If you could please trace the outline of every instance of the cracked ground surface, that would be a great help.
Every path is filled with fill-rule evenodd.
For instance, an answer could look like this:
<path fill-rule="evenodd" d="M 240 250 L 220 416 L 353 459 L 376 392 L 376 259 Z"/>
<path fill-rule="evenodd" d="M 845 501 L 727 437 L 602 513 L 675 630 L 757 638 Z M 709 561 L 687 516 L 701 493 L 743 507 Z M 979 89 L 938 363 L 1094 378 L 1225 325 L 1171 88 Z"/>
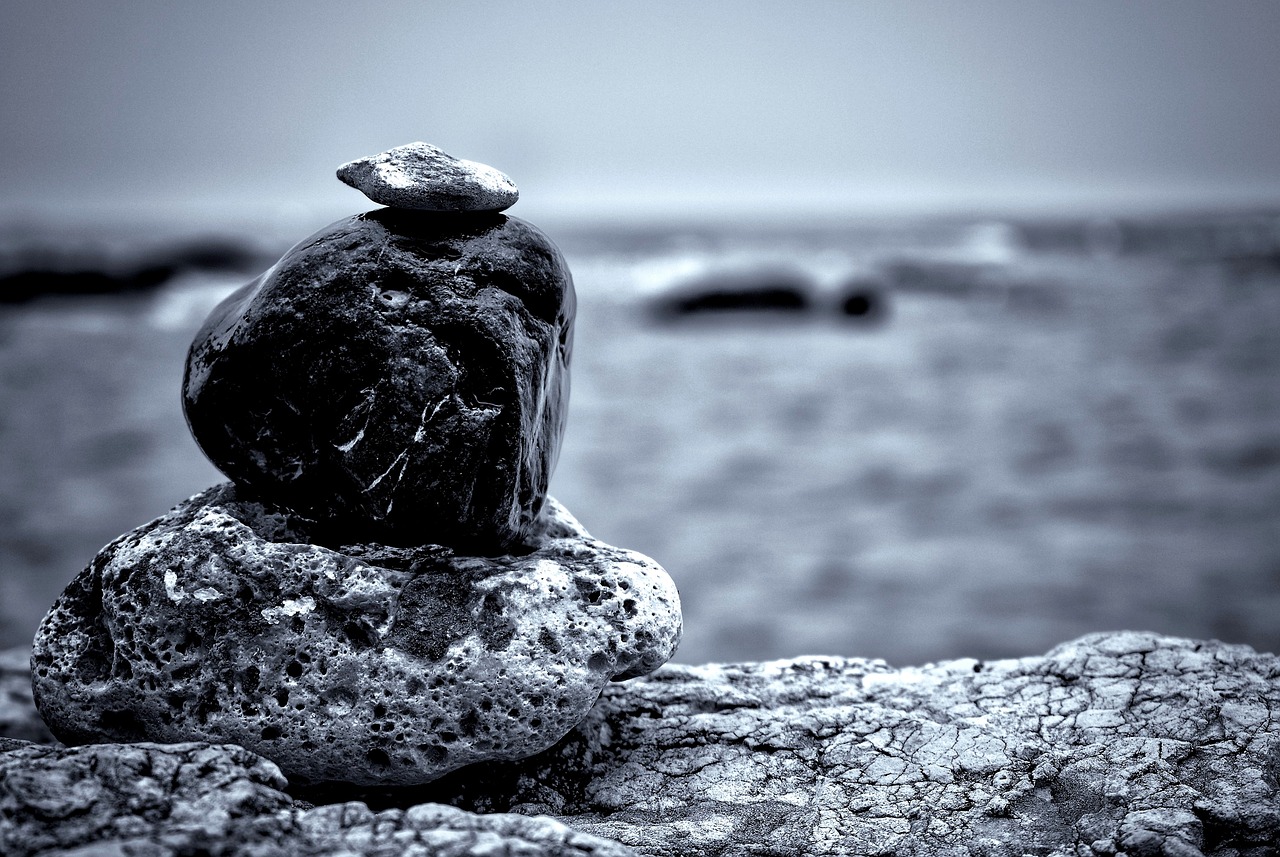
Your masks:
<path fill-rule="evenodd" d="M 1274 719 L 1280 699 L 1280 660 L 1243 647 L 1133 633 L 1086 636 L 1039 657 L 984 663 L 966 659 L 899 671 L 877 661 L 815 658 L 732 666 L 667 666 L 647 679 L 608 689 L 590 718 L 561 746 L 514 769 L 495 766 L 457 788 L 471 809 L 553 813 L 579 829 L 614 839 L 653 855 L 907 855 L 1274 854 L 1280 838 L 1280 732 Z"/>
<path fill-rule="evenodd" d="M 1045 656 L 985 663 L 966 659 L 904 670 L 862 659 L 808 658 L 740 665 L 666 666 L 649 677 L 609 687 L 591 715 L 558 746 L 522 762 L 474 766 L 415 792 L 364 794 L 368 804 L 401 804 L 378 813 L 351 802 L 309 809 L 300 804 L 228 824 L 222 836 L 203 839 L 210 853 L 293 853 L 324 854 L 457 853 L 711 855 L 948 855 L 1136 855 L 1258 857 L 1280 853 L 1280 727 L 1280 658 L 1244 647 L 1137 633 L 1097 634 L 1058 646 Z M 0 779 L 4 829 L 40 824 L 58 809 L 33 802 L 30 765 L 16 764 L 25 746 L 0 757 L 9 760 Z M 492 852 L 431 850 L 424 833 L 437 817 L 478 830 L 524 824 L 542 834 L 488 839 Z M 159 853 L 188 853 L 162 847 L 182 830 L 161 819 L 151 835 Z M 419 850 L 390 851 L 397 838 Z"/>

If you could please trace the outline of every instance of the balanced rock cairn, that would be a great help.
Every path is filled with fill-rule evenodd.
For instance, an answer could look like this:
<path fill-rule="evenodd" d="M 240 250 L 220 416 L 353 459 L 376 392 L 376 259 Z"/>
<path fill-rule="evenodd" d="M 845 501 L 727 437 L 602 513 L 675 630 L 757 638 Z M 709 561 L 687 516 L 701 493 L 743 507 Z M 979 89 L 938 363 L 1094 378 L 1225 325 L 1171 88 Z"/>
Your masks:
<path fill-rule="evenodd" d="M 518 198 L 507 176 L 418 142 L 342 166 L 339 177 L 386 207 L 340 220 L 293 247 L 275 266 L 215 307 L 189 349 L 183 393 L 188 424 L 203 451 L 232 481 L 207 490 L 105 547 L 57 600 L 37 631 L 32 659 L 36 703 L 54 734 L 65 743 L 202 741 L 239 744 L 276 762 L 295 784 L 413 785 L 478 761 L 522 758 L 549 748 L 585 717 L 607 682 L 646 674 L 671 658 L 682 631 L 677 590 L 662 568 L 645 556 L 596 541 L 546 492 L 565 426 L 575 297 L 569 272 L 557 248 L 533 225 L 499 213 Z"/>

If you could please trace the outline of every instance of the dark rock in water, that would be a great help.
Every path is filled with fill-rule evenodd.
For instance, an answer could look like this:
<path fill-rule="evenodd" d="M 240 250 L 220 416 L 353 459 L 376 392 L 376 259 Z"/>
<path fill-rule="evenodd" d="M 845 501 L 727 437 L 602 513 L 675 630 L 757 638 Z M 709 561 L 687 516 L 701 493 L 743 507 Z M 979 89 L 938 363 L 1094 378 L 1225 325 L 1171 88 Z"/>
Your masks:
<path fill-rule="evenodd" d="M 237 242 L 214 238 L 181 241 L 163 246 L 119 252 L 42 244 L 17 246 L 0 252 L 0 303 L 20 303 L 45 295 L 79 296 L 138 293 L 156 289 L 185 271 L 228 271 L 249 270 L 260 260 L 258 254 Z"/>
<path fill-rule="evenodd" d="M 157 288 L 172 278 L 177 271 L 172 265 L 158 264 L 120 271 L 100 270 L 67 270 L 31 269 L 18 271 L 0 276 L 0 303 L 21 303 L 43 295 L 97 295 L 142 292 Z"/>
<path fill-rule="evenodd" d="M 184 406 L 194 436 L 210 460 L 234 481 L 262 497 L 332 523 L 331 538 L 413 545 L 434 542 L 478 553 L 498 553 L 517 546 L 530 535 L 556 461 L 566 416 L 575 298 L 570 274 L 558 250 L 539 230 L 522 221 L 497 214 L 443 215 L 383 209 L 341 220 L 294 247 L 271 270 L 218 305 L 197 335 L 189 354 L 184 385 Z"/>
<path fill-rule="evenodd" d="M 554 744 L 588 713 L 605 684 L 653 671 L 673 654 L 681 631 L 678 593 L 667 574 L 649 558 L 593 540 L 563 508 L 549 499 L 532 553 L 488 559 L 460 556 L 438 546 L 404 548 L 364 545 L 335 550 L 313 544 L 323 527 L 237 496 L 236 488 L 223 484 L 107 546 L 61 595 L 37 631 L 33 656 L 35 701 L 54 734 L 64 742 L 205 740 L 238 743 L 277 762 L 294 783 L 332 781 L 371 785 L 420 784 L 476 761 L 527 757 Z"/>
<path fill-rule="evenodd" d="M 202 744 L 113 744 L 67 749 L 56 749 L 16 743 L 0 749 L 0 852 L 10 857 L 86 857 L 97 854 L 286 857 L 321 857 L 325 855 L 431 855 L 435 857 L 489 857 L 498 853 L 536 857 L 615 857 L 635 853 L 623 846 L 578 832 L 553 819 L 499 814 L 480 816 L 447 806 L 425 805 L 376 813 L 358 802 L 307 809 L 296 805 L 283 790 L 284 780 L 275 765 L 239 747 Z"/>
<path fill-rule="evenodd" d="M 881 324 L 888 317 L 889 300 L 887 292 L 879 283 L 872 281 L 856 281 L 845 285 L 839 303 L 839 311 L 847 319 L 866 325 Z"/>
<path fill-rule="evenodd" d="M 374 202 L 398 208 L 437 212 L 502 211 L 518 201 L 518 189 L 508 176 L 487 165 L 454 157 L 429 144 L 417 142 L 394 148 L 372 157 L 359 159 L 343 165 L 337 171 L 338 178 L 363 193 Z"/>
<path fill-rule="evenodd" d="M 812 283 L 803 273 L 786 269 L 763 268 L 744 271 L 719 271 L 681 285 L 658 298 L 653 306 L 656 316 L 666 319 L 698 315 L 732 312 L 774 312 L 795 313 L 810 309 Z"/>

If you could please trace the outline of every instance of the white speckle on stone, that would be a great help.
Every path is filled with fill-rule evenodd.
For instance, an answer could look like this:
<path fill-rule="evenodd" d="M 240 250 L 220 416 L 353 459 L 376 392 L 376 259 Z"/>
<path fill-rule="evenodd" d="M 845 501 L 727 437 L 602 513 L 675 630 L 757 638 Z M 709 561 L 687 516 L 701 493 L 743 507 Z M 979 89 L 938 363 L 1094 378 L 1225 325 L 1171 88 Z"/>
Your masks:
<path fill-rule="evenodd" d="M 560 564 L 553 560 L 547 559 L 543 559 L 538 561 L 535 566 L 534 573 L 539 576 L 554 578 L 563 575 L 563 570 Z"/>
<path fill-rule="evenodd" d="M 402 189 L 412 188 L 416 181 L 404 172 L 402 165 L 398 162 L 388 162 L 375 165 L 374 169 L 378 179 L 393 188 Z"/>
<path fill-rule="evenodd" d="M 309 596 L 305 596 L 297 600 L 286 599 L 283 603 L 283 612 L 289 616 L 302 614 L 314 611 L 316 605 L 314 599 Z"/>
<path fill-rule="evenodd" d="M 261 612 L 265 620 L 271 624 L 277 624 L 282 618 L 306 614 L 315 610 L 316 604 L 314 599 L 310 596 L 304 596 L 299 599 L 285 599 L 280 607 L 274 607 L 264 608 Z"/>
<path fill-rule="evenodd" d="M 349 442 L 336 446 L 340 451 L 347 454 L 364 436 L 364 428 L 361 428 L 353 438 Z"/>
<path fill-rule="evenodd" d="M 202 602 L 206 602 L 219 599 L 223 597 L 222 593 L 216 589 L 211 587 L 202 587 L 191 593 L 194 598 Z"/>
<path fill-rule="evenodd" d="M 177 574 L 172 570 L 167 570 L 164 574 L 164 581 L 166 593 L 169 599 L 175 603 L 180 602 L 186 597 L 186 593 L 177 588 Z"/>

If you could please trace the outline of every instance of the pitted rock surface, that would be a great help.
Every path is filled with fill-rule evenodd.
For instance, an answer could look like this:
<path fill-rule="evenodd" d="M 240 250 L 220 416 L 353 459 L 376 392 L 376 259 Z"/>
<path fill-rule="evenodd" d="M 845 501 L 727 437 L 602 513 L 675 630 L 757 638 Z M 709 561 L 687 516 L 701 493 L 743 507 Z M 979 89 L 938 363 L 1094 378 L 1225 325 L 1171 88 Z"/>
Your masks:
<path fill-rule="evenodd" d="M 667 574 L 649 558 L 593 540 L 554 499 L 546 503 L 537 548 L 526 555 L 485 558 L 458 556 L 438 545 L 409 549 L 370 545 L 334 549 L 315 544 L 318 526 L 287 511 L 240 499 L 233 485 L 213 488 L 106 547 L 61 595 L 37 631 L 32 661 L 35 701 L 54 734 L 64 742 L 205 740 L 240 744 L 277 762 L 294 783 L 325 781 L 394 785 L 422 783 L 479 760 L 527 757 L 554 744 L 588 713 L 606 683 L 650 672 L 671 657 L 681 633 L 678 593 Z"/>
<path fill-rule="evenodd" d="M 589 833 L 617 840 L 649 855 L 897 855 L 901 857 L 1140 855 L 1258 857 L 1280 853 L 1280 659 L 1249 648 L 1135 633 L 1093 635 L 1059 646 L 1046 656 L 986 663 L 964 660 L 896 670 L 879 661 L 817 657 L 744 665 L 668 666 L 643 680 L 608 689 L 590 717 L 554 749 L 515 765 L 486 765 L 435 783 L 420 796 L 477 810 L 550 813 Z"/>
<path fill-rule="evenodd" d="M 567 411 L 575 297 L 568 269 L 555 245 L 532 225 L 498 214 L 454 216 L 384 209 L 343 219 L 293 247 L 275 266 L 217 306 L 190 347 L 184 383 L 184 406 L 193 435 L 209 459 L 238 485 L 328 523 L 346 540 L 415 545 L 434 542 L 481 554 L 500 554 L 529 540 L 558 454 Z"/>
<path fill-rule="evenodd" d="M 481 812 L 552 813 L 574 829 L 625 841 L 645 855 L 901 855 L 907 857 L 1176 855 L 1180 857 L 1275 857 L 1280 836 L 1280 658 L 1243 647 L 1131 632 L 1085 636 L 1040 657 L 985 663 L 967 660 L 896 670 L 879 661 L 818 657 L 742 665 L 668 666 L 643 679 L 609 687 L 589 718 L 554 748 L 522 762 L 473 766 L 417 790 L 377 795 L 380 801 L 443 801 Z M 386 855 L 389 842 L 421 809 L 373 814 L 362 803 L 319 809 L 331 830 L 337 817 L 350 819 L 343 841 L 351 854 Z M 210 853 L 331 853 L 234 850 L 243 828 L 204 841 Z M 59 811 L 18 815 L 24 823 L 58 829 Z M 272 830 L 279 815 L 260 817 L 249 830 Z M 8 808 L 0 814 L 0 830 L 13 826 L 15 817 Z M 14 794 L 0 772 L 0 793 Z"/>
<path fill-rule="evenodd" d="M 417 142 L 394 148 L 374 156 L 355 160 L 341 166 L 337 172 L 338 179 L 362 192 L 372 201 L 392 207 L 437 212 L 502 211 L 518 201 L 518 188 L 507 175 L 487 165 L 454 157 L 427 143 Z"/>
<path fill-rule="evenodd" d="M 85 857 L 98 854 L 284 857 L 494 857 L 499 854 L 532 857 L 618 857 L 634 853 L 623 846 L 577 832 L 553 819 L 499 814 L 480 816 L 451 807 L 429 804 L 375 813 L 359 802 L 307 809 L 297 805 L 281 790 L 283 779 L 274 765 L 238 747 L 201 744 L 111 744 L 59 750 L 14 742 L 0 748 L 0 852 L 10 857 Z"/>

